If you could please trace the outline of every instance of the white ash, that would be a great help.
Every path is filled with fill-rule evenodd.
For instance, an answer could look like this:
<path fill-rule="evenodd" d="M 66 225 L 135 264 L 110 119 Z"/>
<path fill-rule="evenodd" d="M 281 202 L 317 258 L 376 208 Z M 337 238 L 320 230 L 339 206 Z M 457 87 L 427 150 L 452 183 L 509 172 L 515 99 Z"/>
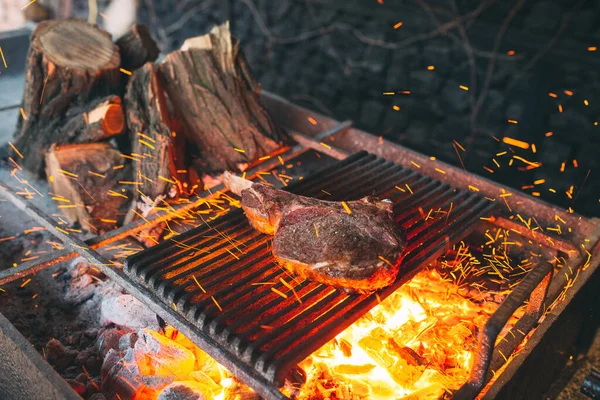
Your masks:
<path fill-rule="evenodd" d="M 145 305 L 131 295 L 122 293 L 115 295 L 116 294 L 105 295 L 101 305 L 101 323 L 104 325 L 114 324 L 132 330 L 137 330 L 143 328 L 148 328 L 156 330 L 160 328 L 156 315 Z"/>

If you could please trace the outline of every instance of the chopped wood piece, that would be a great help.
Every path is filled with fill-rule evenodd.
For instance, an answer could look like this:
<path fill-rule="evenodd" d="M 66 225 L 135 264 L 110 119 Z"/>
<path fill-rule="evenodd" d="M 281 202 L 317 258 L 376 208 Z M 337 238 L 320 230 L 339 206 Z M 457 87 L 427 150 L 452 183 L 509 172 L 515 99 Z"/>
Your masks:
<path fill-rule="evenodd" d="M 129 200 L 135 184 L 132 180 L 129 166 L 119 167 L 125 163 L 120 152 L 106 142 L 99 143 L 52 145 L 46 154 L 46 171 L 53 196 L 65 200 L 57 200 L 59 207 L 67 219 L 73 224 L 77 222 L 86 230 L 98 233 L 111 229 L 121 224 L 124 218 Z"/>
<path fill-rule="evenodd" d="M 108 33 L 82 20 L 72 19 L 47 21 L 41 22 L 33 33 L 26 66 L 26 81 L 23 98 L 22 112 L 19 118 L 14 144 L 24 157 L 20 164 L 38 175 L 43 175 L 44 154 L 52 144 L 64 142 L 59 135 L 65 134 L 61 129 L 66 123 L 67 110 L 72 116 L 84 110 L 88 102 L 113 93 L 118 93 L 121 79 L 119 70 L 120 60 L 118 48 L 112 41 Z"/>
<path fill-rule="evenodd" d="M 175 154 L 174 142 L 176 138 L 172 137 L 170 128 L 168 124 L 169 118 L 165 98 L 156 73 L 155 67 L 150 63 L 146 63 L 143 67 L 135 71 L 128 84 L 125 99 L 128 129 L 131 135 L 134 178 L 141 183 L 137 188 L 136 200 L 140 199 L 142 193 L 152 201 L 167 192 L 172 185 L 177 174 L 176 160 L 183 160 Z"/>
<path fill-rule="evenodd" d="M 185 50 L 176 51 L 169 54 L 160 66 L 160 70 L 164 84 L 177 115 L 184 125 L 183 134 L 199 148 L 202 169 L 206 172 L 214 172 L 229 169 L 241 170 L 245 165 L 275 151 L 286 138 L 285 134 L 276 128 L 266 111 L 260 103 L 256 84 L 251 76 L 237 40 L 232 39 L 229 29 L 229 23 L 214 28 L 208 35 L 186 41 Z"/>
<path fill-rule="evenodd" d="M 125 118 L 120 97 L 116 96 L 109 96 L 91 103 L 87 110 L 80 113 L 74 116 L 60 129 L 60 133 L 57 137 L 57 143 L 61 144 L 70 143 L 82 143 L 98 141 L 108 139 L 122 133 L 125 127 Z M 72 110 L 68 113 L 67 117 L 73 113 L 79 110 Z"/>
<path fill-rule="evenodd" d="M 151 62 L 155 61 L 159 54 L 159 50 L 156 43 L 152 38 L 150 33 L 145 25 L 135 24 L 126 35 L 117 40 L 116 44 L 119 48 L 122 62 L 121 66 L 129 71 L 133 71 L 139 68 L 147 62 Z"/>

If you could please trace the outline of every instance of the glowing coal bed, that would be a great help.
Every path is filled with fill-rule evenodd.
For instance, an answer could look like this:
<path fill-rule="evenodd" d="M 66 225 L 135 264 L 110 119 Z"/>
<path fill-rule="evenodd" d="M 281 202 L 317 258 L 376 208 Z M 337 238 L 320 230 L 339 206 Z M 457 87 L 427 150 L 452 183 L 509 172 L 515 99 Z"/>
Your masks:
<path fill-rule="evenodd" d="M 493 228 L 483 232 L 487 242 L 472 249 L 464 242 L 459 243 L 434 265 L 429 266 L 336 337 L 299 364 L 281 390 L 287 396 L 298 399 L 436 399 L 453 393 L 467 381 L 473 364 L 479 331 L 512 288 L 529 269 L 536 254 L 530 251 L 508 230 Z M 170 327 L 157 331 L 141 331 L 138 336 L 143 339 L 125 359 L 126 375 L 136 372 L 134 399 L 162 399 L 174 391 L 202 394 L 205 398 L 226 399 L 260 398 L 185 337 Z M 499 340 L 524 312 L 523 306 L 513 316 Z M 147 376 L 166 377 L 161 385 L 155 379 L 151 386 L 143 384 Z M 471 236 L 480 237 L 480 233 Z"/>

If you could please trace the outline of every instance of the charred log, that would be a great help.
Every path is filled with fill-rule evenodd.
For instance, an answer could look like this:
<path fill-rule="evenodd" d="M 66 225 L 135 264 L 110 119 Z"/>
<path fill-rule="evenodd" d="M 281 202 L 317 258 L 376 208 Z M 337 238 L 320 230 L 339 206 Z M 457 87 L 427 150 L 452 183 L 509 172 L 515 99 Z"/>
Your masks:
<path fill-rule="evenodd" d="M 75 110 L 85 111 L 88 102 L 118 92 L 120 83 L 119 69 L 120 59 L 118 48 L 111 40 L 110 34 L 82 20 L 72 19 L 60 21 L 45 21 L 39 24 L 32 36 L 26 67 L 26 80 L 21 114 L 15 135 L 15 145 L 23 156 L 22 165 L 29 170 L 39 175 L 43 173 L 44 154 L 53 143 L 63 143 L 64 130 L 59 129 L 65 125 L 65 119 L 68 109 L 71 116 L 77 113 Z"/>
<path fill-rule="evenodd" d="M 164 84 L 178 117 L 183 123 L 185 137 L 199 147 L 203 170 L 209 172 L 230 169 L 240 170 L 242 166 L 270 153 L 277 149 L 285 138 L 283 133 L 277 129 L 260 103 L 256 84 L 251 76 L 237 40 L 231 38 L 228 23 L 215 28 L 207 35 L 187 40 L 181 50 L 170 53 L 160 67 Z"/>

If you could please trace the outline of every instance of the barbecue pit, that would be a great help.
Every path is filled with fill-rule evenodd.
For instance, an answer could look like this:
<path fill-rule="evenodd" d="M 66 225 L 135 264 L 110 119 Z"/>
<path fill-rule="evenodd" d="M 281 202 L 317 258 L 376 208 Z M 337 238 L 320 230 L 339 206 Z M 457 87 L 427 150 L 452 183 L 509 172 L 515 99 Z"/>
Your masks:
<path fill-rule="evenodd" d="M 592 306 L 590 295 L 598 278 L 600 223 L 566 212 L 510 189 L 353 128 L 348 121 L 340 123 L 292 104 L 274 95 L 262 92 L 262 100 L 278 125 L 287 129 L 297 144 L 253 167 L 246 176 L 266 175 L 281 162 L 302 162 L 302 180 L 288 186 L 291 192 L 324 197 L 323 189 L 331 194 L 333 199 L 357 198 L 369 193 L 391 197 L 399 210 L 398 218 L 409 230 L 409 250 L 397 283 L 374 296 L 347 295 L 306 281 L 295 289 L 305 305 L 311 302 L 318 305 L 306 311 L 291 297 L 282 302 L 259 286 L 248 286 L 256 277 L 277 276 L 281 271 L 273 266 L 267 247 L 268 240 L 250 229 L 241 213 L 234 212 L 214 221 L 212 227 L 240 237 L 250 244 L 246 255 L 237 260 L 224 250 L 225 243 L 219 239 L 203 239 L 211 230 L 205 227 L 189 231 L 176 239 L 190 246 L 201 244 L 220 250 L 205 256 L 167 241 L 130 258 L 123 269 L 113 266 L 95 250 L 199 206 L 201 201 L 174 206 L 172 212 L 161 212 L 83 242 L 57 229 L 53 220 L 3 183 L 3 196 L 40 223 L 65 244 L 65 249 L 0 272 L 0 285 L 18 279 L 80 254 L 178 330 L 265 398 L 285 398 L 278 388 L 294 365 L 344 329 L 415 274 L 421 266 L 433 261 L 463 237 L 484 223 L 515 230 L 526 240 L 540 245 L 567 261 L 570 266 L 553 275 L 554 265 L 542 260 L 531 269 L 491 317 L 481 335 L 471 378 L 456 394 L 455 398 L 472 398 L 481 393 L 493 372 L 502 369 L 484 393 L 488 398 L 515 393 L 543 393 L 549 386 L 571 351 L 585 320 L 583 305 Z M 167 272 L 181 273 L 193 268 L 199 280 L 208 271 L 212 272 L 207 288 L 222 299 L 223 314 L 217 314 L 218 307 L 187 279 Z M 518 212 L 524 219 L 533 218 L 542 226 L 555 225 L 555 215 L 559 216 L 571 230 L 560 235 L 553 232 L 527 229 L 514 218 Z M 423 218 L 418 207 L 433 203 L 447 210 L 453 204 L 448 219 L 433 220 L 427 224 L 415 224 Z M 303 321 L 299 329 L 283 322 L 267 334 L 259 333 L 255 318 L 262 316 L 272 322 L 285 315 L 288 321 Z M 503 340 L 495 344 L 498 334 L 515 310 L 528 301 L 527 311 Z M 25 355 L 17 346 L 6 351 L 7 356 L 18 361 L 28 357 L 40 370 L 47 370 L 48 364 L 36 354 Z M 40 379 L 24 373 L 21 377 L 34 387 L 53 387 L 68 392 L 55 378 Z M 544 366 L 545 372 L 535 385 L 527 384 L 527 373 Z M 511 358 L 507 366 L 504 355 L 511 353 L 532 332 L 518 357 Z M 8 339 L 23 346 L 23 339 L 7 326 Z M 558 302 L 538 327 L 539 316 L 558 298 Z M 23 384 L 7 382 L 6 393 L 14 393 Z M 221 189 L 215 188 L 199 197 L 208 198 Z M 241 279 L 232 280 L 233 271 L 240 271 Z M 15 364 L 3 363 L 1 369 L 10 368 Z M 182 256 L 187 257 L 185 266 L 179 265 Z M 405 191 L 390 190 L 397 185 Z"/>

